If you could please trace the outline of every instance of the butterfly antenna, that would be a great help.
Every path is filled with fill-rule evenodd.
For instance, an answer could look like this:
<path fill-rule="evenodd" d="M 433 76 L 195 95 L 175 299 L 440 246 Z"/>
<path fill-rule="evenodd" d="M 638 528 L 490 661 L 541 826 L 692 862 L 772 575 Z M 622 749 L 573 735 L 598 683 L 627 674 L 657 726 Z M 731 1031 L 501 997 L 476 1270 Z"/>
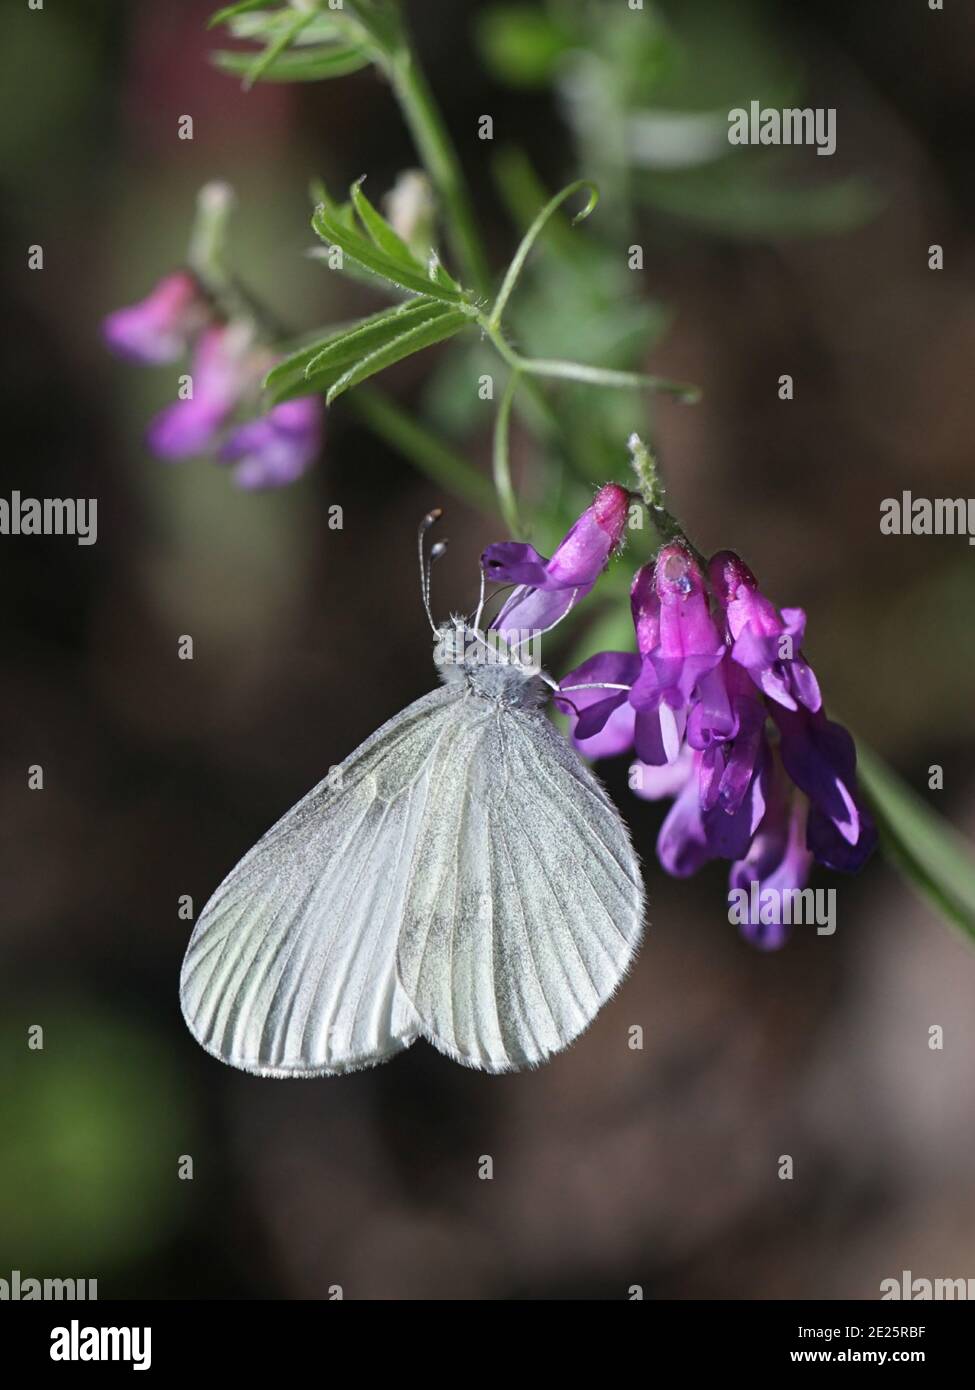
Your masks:
<path fill-rule="evenodd" d="M 446 548 L 446 541 L 439 542 L 432 547 L 428 559 L 425 554 L 425 543 L 427 532 L 441 517 L 443 513 L 441 508 L 433 508 L 421 521 L 418 528 L 418 556 L 420 576 L 421 599 L 433 633 L 437 634 L 438 630 L 431 613 L 430 594 L 431 572 L 433 561 L 443 554 Z"/>

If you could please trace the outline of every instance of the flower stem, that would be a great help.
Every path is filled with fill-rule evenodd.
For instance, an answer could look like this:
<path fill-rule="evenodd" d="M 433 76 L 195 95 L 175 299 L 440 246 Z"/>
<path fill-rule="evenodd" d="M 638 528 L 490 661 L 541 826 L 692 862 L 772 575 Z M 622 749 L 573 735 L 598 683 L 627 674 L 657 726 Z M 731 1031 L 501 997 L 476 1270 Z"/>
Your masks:
<path fill-rule="evenodd" d="M 434 98 L 406 35 L 388 64 L 387 72 L 420 156 L 443 206 L 448 234 L 461 268 L 463 280 L 479 293 L 486 294 L 489 283 L 488 268 L 457 156 Z"/>
<path fill-rule="evenodd" d="M 499 404 L 495 426 L 493 446 L 493 475 L 500 511 L 511 536 L 523 535 L 516 497 L 510 474 L 509 439 L 510 414 L 520 375 L 517 370 L 512 370 Z"/>
<path fill-rule="evenodd" d="M 660 478 L 656 460 L 638 434 L 632 433 L 627 442 L 631 457 L 631 465 L 639 486 L 640 493 L 662 545 L 677 538 L 686 541 L 683 529 L 665 505 L 665 489 Z"/>

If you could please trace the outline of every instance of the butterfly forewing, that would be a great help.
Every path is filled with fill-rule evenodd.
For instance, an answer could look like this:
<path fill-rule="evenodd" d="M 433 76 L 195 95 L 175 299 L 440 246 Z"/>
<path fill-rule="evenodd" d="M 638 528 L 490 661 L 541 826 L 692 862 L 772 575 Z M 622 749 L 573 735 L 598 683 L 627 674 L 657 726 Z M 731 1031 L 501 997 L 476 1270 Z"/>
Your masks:
<path fill-rule="evenodd" d="M 326 778 L 276 824 L 226 878 L 201 913 L 187 952 L 181 979 L 181 1003 L 190 1030 L 207 1050 L 234 1066 L 263 1075 L 308 1076 L 346 1071 L 378 1062 L 410 1044 L 420 1031 L 418 1021 L 397 980 L 394 957 L 407 879 L 428 800 L 433 770 L 448 753 L 455 726 L 451 714 L 463 697 L 454 689 L 441 688 L 422 698 L 385 725 L 342 764 L 338 777 Z"/>

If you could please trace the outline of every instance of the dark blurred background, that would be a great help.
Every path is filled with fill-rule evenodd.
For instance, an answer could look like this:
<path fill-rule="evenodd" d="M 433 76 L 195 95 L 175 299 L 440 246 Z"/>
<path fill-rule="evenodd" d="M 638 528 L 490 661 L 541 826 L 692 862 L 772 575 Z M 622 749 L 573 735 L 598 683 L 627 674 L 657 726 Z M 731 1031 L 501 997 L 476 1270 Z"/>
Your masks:
<path fill-rule="evenodd" d="M 656 867 L 652 847 L 662 812 L 627 795 L 625 763 L 602 769 L 648 864 L 648 940 L 626 984 L 580 1043 L 536 1073 L 486 1079 L 418 1046 L 376 1071 L 323 1082 L 277 1083 L 234 1074 L 198 1049 L 180 1020 L 176 984 L 190 925 L 176 914 L 182 893 L 200 906 L 238 856 L 331 765 L 434 680 L 413 571 L 414 522 L 431 504 L 447 504 L 451 549 L 435 578 L 438 611 L 470 604 L 480 548 L 503 535 L 499 521 L 452 500 L 336 404 L 319 468 L 289 491 L 248 496 L 208 461 L 167 467 L 145 454 L 144 421 L 172 395 L 172 375 L 114 362 L 100 344 L 99 320 L 182 260 L 197 187 L 219 177 L 238 190 L 232 255 L 241 274 L 300 331 L 374 307 L 307 258 L 310 177 L 341 189 L 365 171 L 378 192 L 416 159 L 389 91 L 371 71 L 309 87 L 260 86 L 250 93 L 208 65 L 207 0 L 88 0 L 83 6 L 5 7 L 0 62 L 6 494 L 99 498 L 98 545 L 80 548 L 70 538 L 0 538 L 3 908 L 0 926 L 0 1274 L 97 1277 L 101 1297 L 297 1297 L 446 1298 L 622 1298 L 637 1283 L 647 1298 L 876 1297 L 884 1276 L 975 1277 L 975 955 L 878 860 L 839 890 L 839 928 L 831 939 L 801 929 L 785 951 L 766 957 L 741 942 L 726 919 L 722 867 L 676 884 Z M 613 97 L 615 4 L 566 6 L 583 49 L 569 82 L 521 72 L 480 4 L 413 0 L 407 7 L 418 48 L 462 157 L 496 271 L 518 240 L 476 121 L 491 112 L 497 149 L 514 142 L 549 189 L 601 162 L 637 190 L 607 202 L 607 225 L 646 248 L 646 271 L 626 291 L 657 317 L 647 368 L 702 385 L 699 406 L 659 405 L 652 420 L 675 510 L 700 548 L 738 547 L 776 600 L 808 609 L 808 645 L 829 703 L 961 828 L 974 828 L 972 550 L 963 538 L 881 536 L 878 505 L 904 488 L 929 498 L 972 495 L 975 251 L 970 133 L 975 127 L 975 10 L 872 3 L 659 6 L 691 56 L 662 82 L 624 157 L 597 147 L 599 99 Z M 837 154 L 757 171 L 743 161 L 714 176 L 641 164 L 644 125 L 659 152 L 660 109 L 721 110 L 770 92 L 837 109 Z M 488 469 L 491 415 L 451 421 L 445 354 L 399 367 L 381 385 Z M 516 461 L 531 488 L 533 442 L 517 435 Z M 44 245 L 44 272 L 26 270 L 27 246 Z M 194 141 L 175 138 L 179 114 L 194 115 Z M 795 375 L 796 400 L 778 400 L 778 376 Z M 945 767 L 944 791 L 926 792 L 932 763 Z M 179 635 L 194 636 L 194 661 L 176 659 Z M 345 507 L 344 531 L 326 528 L 331 503 Z M 945 269 L 928 269 L 929 244 L 944 245 Z M 27 790 L 31 764 L 44 767 L 44 791 Z M 25 1046 L 32 1024 L 44 1026 L 44 1051 Z M 178 1180 L 179 1155 L 193 1155 L 194 1180 Z M 795 1179 L 778 1179 L 781 1154 L 793 1155 Z M 494 1156 L 493 1182 L 476 1175 L 483 1154 Z M 944 1050 L 928 1049 L 930 1026 L 944 1027 Z M 643 1051 L 627 1047 L 633 1024 L 644 1027 Z"/>

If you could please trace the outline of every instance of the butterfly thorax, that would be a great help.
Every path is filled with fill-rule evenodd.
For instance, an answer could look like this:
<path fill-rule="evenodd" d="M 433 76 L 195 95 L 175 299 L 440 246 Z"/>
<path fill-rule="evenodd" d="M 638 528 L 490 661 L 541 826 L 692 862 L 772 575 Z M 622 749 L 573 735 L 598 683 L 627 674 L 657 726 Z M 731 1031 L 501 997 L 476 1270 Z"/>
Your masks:
<path fill-rule="evenodd" d="M 511 708 L 537 708 L 547 699 L 549 688 L 537 665 L 525 660 L 519 648 L 509 644 L 494 630 L 483 631 L 470 627 L 461 619 L 456 617 L 438 629 L 435 639 L 434 660 L 442 681 L 449 685 L 462 682 L 476 695 Z"/>

